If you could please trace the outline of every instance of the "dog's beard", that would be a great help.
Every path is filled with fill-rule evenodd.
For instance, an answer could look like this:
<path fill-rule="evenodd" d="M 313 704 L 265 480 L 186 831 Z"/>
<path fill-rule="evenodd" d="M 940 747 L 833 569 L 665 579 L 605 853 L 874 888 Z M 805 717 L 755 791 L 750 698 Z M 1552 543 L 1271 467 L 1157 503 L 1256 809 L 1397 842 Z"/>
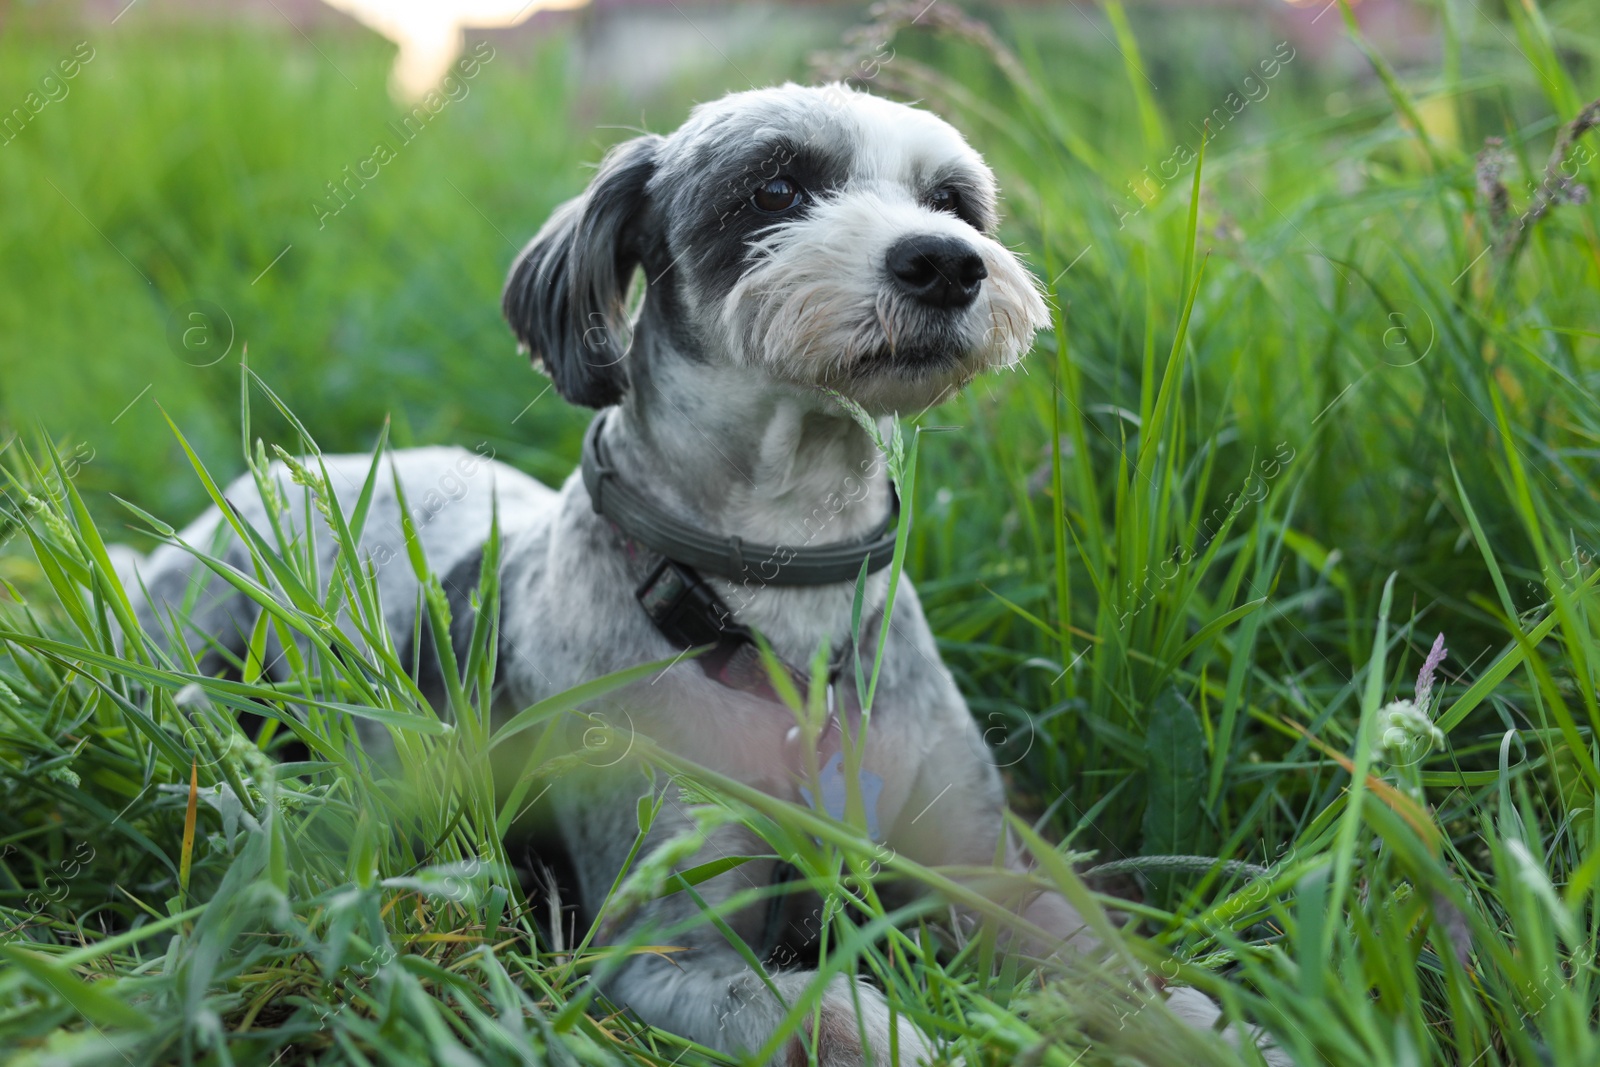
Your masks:
<path fill-rule="evenodd" d="M 1025 354 L 1036 331 L 1048 324 L 1047 312 L 1032 279 L 1007 249 L 957 220 L 909 205 L 886 203 L 855 194 L 823 202 L 797 222 L 776 227 L 753 243 L 751 265 L 725 299 L 722 319 L 731 347 L 775 376 L 797 384 L 838 390 L 871 410 L 882 412 L 929 405 L 987 370 L 1011 366 Z M 976 247 L 989 273 L 976 300 L 966 309 L 927 308 L 893 288 L 882 265 L 886 249 L 897 237 L 911 233 L 949 233 Z"/>

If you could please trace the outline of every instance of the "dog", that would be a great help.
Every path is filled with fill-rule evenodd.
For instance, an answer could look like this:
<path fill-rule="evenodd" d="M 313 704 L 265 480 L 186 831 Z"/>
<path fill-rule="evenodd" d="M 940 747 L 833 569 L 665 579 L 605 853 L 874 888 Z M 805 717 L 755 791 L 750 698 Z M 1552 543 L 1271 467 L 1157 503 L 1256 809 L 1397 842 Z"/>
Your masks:
<path fill-rule="evenodd" d="M 610 150 L 582 195 L 559 207 L 510 267 L 502 309 L 517 339 L 568 402 L 600 410 L 585 439 L 583 463 L 557 492 L 505 465 L 460 449 L 424 448 L 389 454 L 368 513 L 363 550 L 404 544 L 394 477 L 412 498 L 443 486 L 449 503 L 416 522 L 416 535 L 446 592 L 459 643 L 470 630 L 492 517 L 501 525 L 497 704 L 517 709 L 613 671 L 677 657 L 672 667 L 615 695 L 632 728 L 670 751 L 769 794 L 842 816 L 845 796 L 860 791 L 867 832 L 900 856 L 931 867 L 1027 866 L 1005 831 L 1003 784 L 961 693 L 941 659 L 911 582 L 903 577 L 887 610 L 898 498 L 868 422 L 932 407 L 980 374 L 1015 366 L 1050 319 L 1035 279 L 999 240 L 996 177 L 954 128 L 931 113 L 842 86 L 789 86 L 736 93 L 698 107 L 674 134 L 638 136 Z M 681 952 L 632 955 L 604 979 L 605 994 L 643 1020 L 729 1054 L 762 1049 L 815 970 L 788 968 L 763 979 L 716 926 L 703 922 L 673 937 Z M 551 793 L 583 908 L 592 919 L 634 847 L 643 777 L 619 769 L 563 779 Z M 868 982 L 838 975 L 822 993 L 819 1022 L 774 1055 L 772 1063 L 805 1063 L 809 1042 L 824 1065 L 928 1061 L 932 1043 Z M 148 595 L 139 609 L 150 620 L 183 602 L 197 566 L 192 552 L 171 543 L 129 567 Z M 241 650 L 256 618 L 252 604 L 228 589 L 191 601 L 190 640 Z M 827 659 L 827 723 L 807 733 L 782 701 L 756 635 L 802 686 L 814 659 Z M 1018 905 L 1020 916 L 1069 949 L 1092 950 L 1095 938 L 1062 896 L 1048 891 Z M 377 568 L 387 624 L 408 651 L 420 588 L 403 562 Z M 697 917 L 691 893 L 665 894 L 601 931 L 610 943 Z M 843 785 L 845 736 L 862 722 L 852 656 L 871 662 L 882 643 L 882 664 L 856 783 Z M 756 858 L 697 885 L 707 905 L 784 878 L 780 863 Z M 772 850 L 745 826 L 716 826 L 678 869 Z M 696 825 L 681 796 L 659 783 L 660 814 L 643 842 L 640 862 Z M 357 499 L 370 459 L 328 457 L 331 487 L 346 509 Z M 770 950 L 771 908 L 750 906 L 726 921 L 747 945 Z M 1172 990 L 1171 1007 L 1205 1027 L 1218 1009 L 1194 990 Z M 225 495 L 247 523 L 266 517 L 253 482 L 241 478 Z M 188 545 L 213 544 L 224 518 L 214 509 L 180 535 Z M 295 515 L 327 564 L 336 552 L 330 535 L 302 506 Z M 248 551 L 234 543 L 223 558 L 247 570 Z M 643 274 L 642 303 L 629 304 L 635 274 Z M 775 923 L 794 930 L 795 903 Z"/>

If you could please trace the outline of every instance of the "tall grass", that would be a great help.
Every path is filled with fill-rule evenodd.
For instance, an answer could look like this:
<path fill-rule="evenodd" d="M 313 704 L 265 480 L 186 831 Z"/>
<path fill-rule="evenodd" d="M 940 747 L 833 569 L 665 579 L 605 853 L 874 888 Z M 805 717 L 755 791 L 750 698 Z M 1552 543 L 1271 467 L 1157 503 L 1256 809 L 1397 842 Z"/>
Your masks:
<path fill-rule="evenodd" d="M 1020 375 L 986 382 L 923 418 L 917 463 L 906 568 L 1009 781 L 1040 879 L 1131 916 L 1125 949 L 1160 974 L 1205 988 L 1305 1064 L 1598 1063 L 1595 891 L 1600 862 L 1595 552 L 1600 552 L 1600 213 L 1560 181 L 1592 182 L 1600 144 L 1571 125 L 1595 95 L 1600 16 L 1591 5 L 1508 3 L 1503 14 L 1442 0 L 1438 65 L 1408 69 L 1355 33 L 1369 78 L 1353 89 L 1261 33 L 1236 39 L 1228 85 L 1188 61 L 1162 26 L 1110 4 L 1101 37 L 1064 54 L 1040 45 L 1042 14 L 972 23 L 945 6 L 893 5 L 836 65 L 942 110 L 972 134 L 1009 190 L 1009 233 L 1045 278 L 1058 314 Z M 230 679 L 209 678 L 135 626 L 105 548 L 127 521 L 153 539 L 171 538 L 166 487 L 139 487 L 132 509 L 79 491 L 75 451 L 37 433 L 6 448 L 10 599 L 0 601 L 0 777 L 11 824 L 0 830 L 0 1034 L 21 1062 L 715 1062 L 605 1004 L 588 979 L 673 937 L 603 948 L 525 895 L 500 831 L 565 764 L 541 743 L 509 770 L 494 757 L 509 736 L 543 738 L 618 678 L 534 707 L 497 731 L 485 708 L 498 591 L 487 567 L 471 647 L 442 714 L 416 692 L 353 548 L 363 515 L 327 512 L 344 548 L 332 574 L 318 574 L 293 529 L 245 530 L 252 569 L 218 574 L 269 608 Z M 643 756 L 695 788 L 702 822 L 745 821 L 829 900 L 824 967 L 867 973 L 950 1054 L 975 1063 L 1249 1062 L 1249 1055 L 1181 1031 L 1144 997 L 1084 970 L 1045 983 L 995 959 L 993 935 L 941 935 L 927 905 L 886 913 L 874 878 L 914 878 L 959 896 L 959 885 L 876 850 L 848 828 L 643 749 Z M 244 448 L 152 442 L 196 499 L 215 498 L 221 468 L 263 470 L 251 424 L 294 454 L 316 456 L 320 428 L 382 449 L 378 419 L 295 418 L 280 397 L 321 371 L 265 364 L 234 403 Z M 695 886 L 647 859 L 625 874 L 608 908 Z M 311 643 L 286 684 L 262 677 L 269 628 Z M 547 475 L 573 460 L 572 417 L 539 413 L 554 452 L 533 465 Z M 1272 92 L 1234 114 L 1226 99 L 1248 70 Z M 1439 634 L 1449 653 L 1424 699 L 1417 677 Z M 393 739 L 392 761 L 353 746 L 358 727 Z M 254 742 L 237 725 L 242 712 L 268 723 Z M 306 462 L 303 493 L 319 494 L 318 464 Z M 355 632 L 327 625 L 343 606 Z M 290 738 L 306 755 L 278 763 Z"/>

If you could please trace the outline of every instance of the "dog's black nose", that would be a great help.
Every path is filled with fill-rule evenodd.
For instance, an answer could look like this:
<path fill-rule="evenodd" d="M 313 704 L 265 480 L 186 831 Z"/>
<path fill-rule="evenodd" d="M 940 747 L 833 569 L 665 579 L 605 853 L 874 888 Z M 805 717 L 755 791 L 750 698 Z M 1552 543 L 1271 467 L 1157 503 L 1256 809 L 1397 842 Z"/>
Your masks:
<path fill-rule="evenodd" d="M 975 298 L 988 271 L 981 257 L 973 247 L 958 238 L 925 235 L 904 238 L 890 248 L 886 262 L 888 269 L 902 290 L 923 304 L 938 308 L 957 309 L 970 305 Z"/>

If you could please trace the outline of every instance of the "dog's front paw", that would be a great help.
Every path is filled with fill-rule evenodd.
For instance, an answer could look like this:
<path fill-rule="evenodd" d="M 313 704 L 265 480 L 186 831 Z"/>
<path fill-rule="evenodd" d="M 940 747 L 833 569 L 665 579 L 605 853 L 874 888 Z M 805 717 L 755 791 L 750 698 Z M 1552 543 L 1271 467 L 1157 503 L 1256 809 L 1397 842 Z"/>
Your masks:
<path fill-rule="evenodd" d="M 893 1017 L 881 993 L 873 987 L 841 977 L 832 981 L 822 999 L 819 1011 L 805 1016 L 803 1035 L 796 1035 L 774 1061 L 773 1067 L 805 1067 L 810 1061 L 810 1048 L 814 1046 L 819 1067 L 908 1067 L 939 1062 L 930 1041 L 909 1019 L 896 1013 Z M 817 978 L 813 972 L 792 972 L 775 977 L 775 984 L 790 1002 Z"/>
<path fill-rule="evenodd" d="M 1166 989 L 1166 1006 L 1181 1020 L 1198 1029 L 1213 1030 L 1221 1014 L 1221 1009 L 1210 997 L 1191 987 L 1173 986 Z M 1232 1024 L 1221 1031 L 1221 1037 L 1236 1048 L 1252 1043 L 1269 1067 L 1295 1067 L 1295 1061 L 1263 1031 Z"/>

